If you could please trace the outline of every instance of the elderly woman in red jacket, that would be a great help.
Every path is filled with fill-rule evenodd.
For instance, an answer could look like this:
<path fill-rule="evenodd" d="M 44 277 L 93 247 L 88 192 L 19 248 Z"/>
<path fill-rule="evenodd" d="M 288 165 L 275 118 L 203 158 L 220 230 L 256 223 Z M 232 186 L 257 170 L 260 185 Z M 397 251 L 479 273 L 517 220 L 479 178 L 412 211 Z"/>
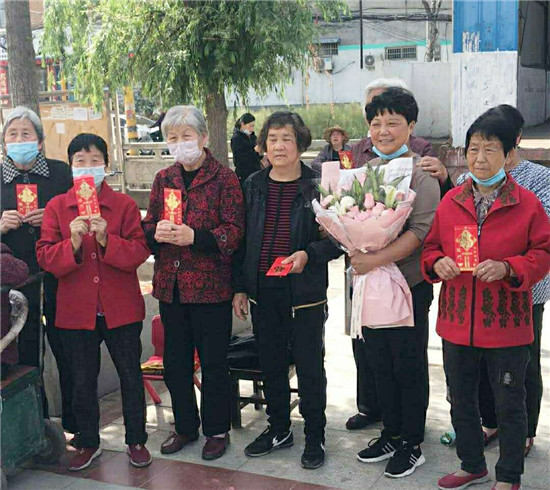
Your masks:
<path fill-rule="evenodd" d="M 508 154 L 516 146 L 515 128 L 501 115 L 488 113 L 479 117 L 468 130 L 465 149 L 470 178 L 462 185 L 447 193 L 437 210 L 431 230 L 425 241 L 422 259 L 423 272 L 427 280 L 434 282 L 443 281 L 440 295 L 437 331 L 443 339 L 443 357 L 452 408 L 451 414 L 457 437 L 457 454 L 462 462 L 461 469 L 440 479 L 438 485 L 440 489 L 454 489 L 489 480 L 484 455 L 484 441 L 478 405 L 479 364 L 481 357 L 485 360 L 496 406 L 500 447 L 500 457 L 496 467 L 497 482 L 493 489 L 519 489 L 523 469 L 524 447 L 527 430 L 524 378 L 529 357 L 528 346 L 533 340 L 531 287 L 546 275 L 550 267 L 550 222 L 538 198 L 517 184 L 504 168 Z"/>
<path fill-rule="evenodd" d="M 157 298 L 165 334 L 164 361 L 164 378 L 171 395 L 176 429 L 160 447 L 163 454 L 175 453 L 191 442 L 197 440 L 201 420 L 206 442 L 201 456 L 208 460 L 219 458 L 224 454 L 229 443 L 230 415 L 230 396 L 227 354 L 232 324 L 232 304 L 231 271 L 232 255 L 238 247 L 244 233 L 244 208 L 241 188 L 235 173 L 217 161 L 207 148 L 208 128 L 202 113 L 194 106 L 175 106 L 168 111 L 160 128 L 176 163 L 157 173 L 152 189 L 149 208 L 143 224 L 148 243 L 155 254 L 155 271 L 153 281 L 153 296 Z M 199 353 L 202 377 L 201 402 L 201 418 L 198 412 L 193 383 L 193 352 L 196 347 Z"/>
<path fill-rule="evenodd" d="M 152 459 L 144 445 L 147 439 L 145 412 L 145 398 L 140 364 L 141 350 L 140 337 L 145 310 L 136 270 L 150 255 L 141 226 L 141 217 L 138 207 L 130 197 L 113 191 L 104 180 L 108 160 L 107 145 L 101 137 L 93 134 L 80 134 L 71 141 L 67 152 L 74 177 L 92 175 L 96 186 L 101 216 L 79 216 L 75 186 L 68 192 L 51 200 L 46 207 L 43 220 L 41 238 L 37 244 L 37 258 L 40 266 L 58 278 L 56 325 L 60 330 L 65 351 L 69 353 L 73 379 L 73 409 L 79 430 L 77 441 L 78 450 L 69 463 L 69 470 L 77 471 L 87 467 L 101 453 L 99 433 L 99 407 L 97 393 L 97 380 L 100 369 L 100 344 L 104 340 L 120 378 L 123 410 L 130 463 L 138 467 L 147 466 Z"/>

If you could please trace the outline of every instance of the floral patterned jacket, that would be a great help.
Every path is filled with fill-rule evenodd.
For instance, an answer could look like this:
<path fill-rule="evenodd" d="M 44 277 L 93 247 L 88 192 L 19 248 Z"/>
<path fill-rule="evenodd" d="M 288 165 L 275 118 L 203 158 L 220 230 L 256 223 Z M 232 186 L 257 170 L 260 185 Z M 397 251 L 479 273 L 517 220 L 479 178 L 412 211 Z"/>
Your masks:
<path fill-rule="evenodd" d="M 153 296 L 161 301 L 171 303 L 176 284 L 180 303 L 216 303 L 232 300 L 231 278 L 232 270 L 232 255 L 237 249 L 244 235 L 244 209 L 242 191 L 237 177 L 234 172 L 217 161 L 206 148 L 206 159 L 188 189 L 185 188 L 181 164 L 176 163 L 158 172 L 152 187 L 149 207 L 142 224 L 149 246 L 155 255 L 155 262 L 153 282 Z M 164 209 L 164 188 L 180 189 L 182 193 L 182 204 L 183 222 L 195 230 L 207 231 L 212 234 L 217 244 L 217 250 L 201 250 L 193 246 L 183 247 L 165 243 L 159 244 L 154 238 L 157 222 L 163 219 Z"/>

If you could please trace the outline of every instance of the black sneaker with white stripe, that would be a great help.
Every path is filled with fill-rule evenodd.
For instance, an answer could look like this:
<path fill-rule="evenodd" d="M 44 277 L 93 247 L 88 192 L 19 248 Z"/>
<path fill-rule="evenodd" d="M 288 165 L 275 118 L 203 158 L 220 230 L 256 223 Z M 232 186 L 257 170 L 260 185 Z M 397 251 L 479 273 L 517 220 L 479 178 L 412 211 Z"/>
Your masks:
<path fill-rule="evenodd" d="M 291 447 L 293 444 L 293 436 L 292 431 L 288 431 L 281 433 L 274 432 L 270 426 L 266 428 L 267 429 L 251 443 L 246 447 L 244 451 L 247 456 L 253 457 L 257 457 L 265 455 L 277 449 Z"/>
<path fill-rule="evenodd" d="M 426 461 L 419 446 L 411 445 L 404 441 L 400 448 L 398 448 L 387 464 L 384 475 L 391 478 L 400 478 L 405 477 L 413 473 L 417 467 L 423 465 Z"/>
<path fill-rule="evenodd" d="M 382 435 L 381 437 L 373 439 L 368 443 L 368 447 L 357 454 L 358 460 L 365 463 L 375 463 L 389 459 L 402 444 L 402 438 L 395 439 Z"/>

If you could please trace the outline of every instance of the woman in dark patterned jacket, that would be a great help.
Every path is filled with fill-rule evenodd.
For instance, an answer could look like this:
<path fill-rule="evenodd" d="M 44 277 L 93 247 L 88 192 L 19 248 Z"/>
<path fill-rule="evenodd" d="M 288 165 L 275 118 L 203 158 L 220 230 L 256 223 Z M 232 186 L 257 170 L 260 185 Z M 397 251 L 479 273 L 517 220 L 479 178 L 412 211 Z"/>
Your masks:
<path fill-rule="evenodd" d="M 149 208 L 143 224 L 148 243 L 155 256 L 155 269 L 153 281 L 153 296 L 159 300 L 161 317 L 165 334 L 164 363 L 164 378 L 171 395 L 176 429 L 160 447 L 163 454 L 174 453 L 198 438 L 198 429 L 202 418 L 203 432 L 207 439 L 201 457 L 209 460 L 221 457 L 229 444 L 230 414 L 227 354 L 232 324 L 232 290 L 231 283 L 232 255 L 239 245 L 244 233 L 244 208 L 241 188 L 235 173 L 217 161 L 207 148 L 208 128 L 202 113 L 194 106 L 175 106 L 168 111 L 160 128 L 175 163 L 157 174 L 152 188 Z M 181 203 L 177 203 L 176 216 L 181 209 L 182 225 L 165 218 L 165 189 L 181 190 Z M 201 417 L 198 412 L 193 383 L 193 354 L 197 347 L 202 368 Z"/>

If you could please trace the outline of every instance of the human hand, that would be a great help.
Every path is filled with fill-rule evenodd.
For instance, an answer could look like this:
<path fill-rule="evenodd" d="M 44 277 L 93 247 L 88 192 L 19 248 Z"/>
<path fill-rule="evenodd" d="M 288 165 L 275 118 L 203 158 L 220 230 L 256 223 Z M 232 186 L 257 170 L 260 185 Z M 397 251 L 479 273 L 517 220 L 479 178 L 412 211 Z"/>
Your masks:
<path fill-rule="evenodd" d="M 321 239 L 325 239 L 329 237 L 329 235 L 325 228 L 323 226 L 319 226 L 319 238 Z"/>
<path fill-rule="evenodd" d="M 491 283 L 492 282 L 504 279 L 508 273 L 508 267 L 504 262 L 491 260 L 490 259 L 479 263 L 472 273 L 473 275 L 483 282 Z"/>
<path fill-rule="evenodd" d="M 246 321 L 248 313 L 248 296 L 244 293 L 236 293 L 234 295 L 232 304 L 235 315 L 241 320 Z"/>
<path fill-rule="evenodd" d="M 304 251 L 297 251 L 291 255 L 281 262 L 281 264 L 288 264 L 293 263 L 292 269 L 289 272 L 289 274 L 297 274 L 303 272 L 304 269 L 308 261 L 308 254 Z"/>
<path fill-rule="evenodd" d="M 90 219 L 90 232 L 94 232 L 96 240 L 102 247 L 106 247 L 107 243 L 107 221 L 100 216 L 96 217 Z"/>
<path fill-rule="evenodd" d="M 44 212 L 44 208 L 40 208 L 30 212 L 26 215 L 24 216 L 23 221 L 24 223 L 28 223 L 32 226 L 39 227 L 42 225 L 43 216 Z"/>
<path fill-rule="evenodd" d="M 349 254 L 350 258 L 350 262 L 352 267 L 352 273 L 356 275 L 366 274 L 371 271 L 380 266 L 376 252 L 372 253 L 363 253 L 359 251 L 354 251 Z"/>
<path fill-rule="evenodd" d="M 462 273 L 453 259 L 447 256 L 446 256 L 434 263 L 433 269 L 439 278 L 445 281 L 449 281 L 459 276 Z"/>
<path fill-rule="evenodd" d="M 194 230 L 185 224 L 177 225 L 168 220 L 162 220 L 157 223 L 155 238 L 159 243 L 169 243 L 174 245 L 183 246 L 193 245 L 194 241 Z"/>
<path fill-rule="evenodd" d="M 24 217 L 16 210 L 5 210 L 2 214 L 0 221 L 0 233 L 4 234 L 8 232 L 19 228 L 23 222 Z"/>
<path fill-rule="evenodd" d="M 437 178 L 443 184 L 447 179 L 449 174 L 446 168 L 439 159 L 434 157 L 428 156 L 424 156 L 417 165 L 423 169 L 423 171 L 430 173 L 431 177 Z"/>
<path fill-rule="evenodd" d="M 85 216 L 79 216 L 70 222 L 71 241 L 73 249 L 73 253 L 76 253 L 80 248 L 82 244 L 82 238 L 84 234 L 88 233 L 89 228 L 87 222 L 88 218 Z"/>

